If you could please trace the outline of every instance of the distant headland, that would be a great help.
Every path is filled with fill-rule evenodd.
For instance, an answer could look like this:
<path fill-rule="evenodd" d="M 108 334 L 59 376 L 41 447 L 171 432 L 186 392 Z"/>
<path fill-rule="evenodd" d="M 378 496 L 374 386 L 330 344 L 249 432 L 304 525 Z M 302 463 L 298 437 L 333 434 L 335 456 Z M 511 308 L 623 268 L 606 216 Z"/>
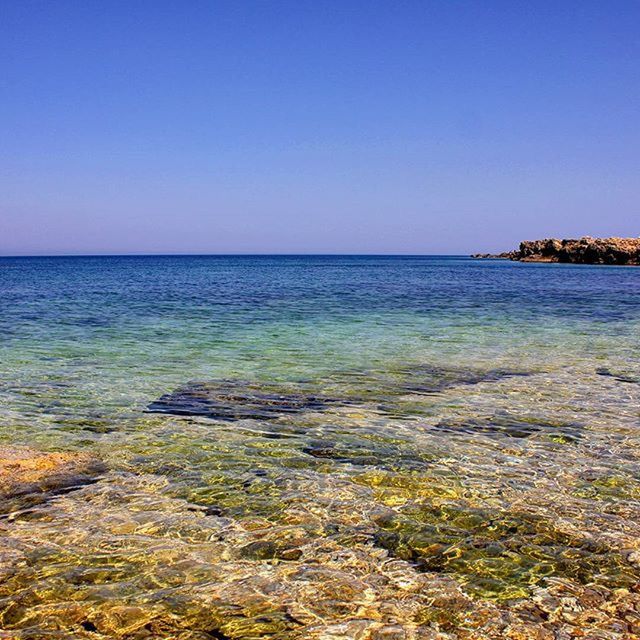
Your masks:
<path fill-rule="evenodd" d="M 496 254 L 472 254 L 473 258 L 494 258 L 525 262 L 541 262 L 587 264 L 618 265 L 640 265 L 640 238 L 621 238 L 617 237 L 603 238 L 593 238 L 589 236 L 585 236 L 578 239 L 558 239 L 552 238 L 521 242 L 517 250 Z"/>

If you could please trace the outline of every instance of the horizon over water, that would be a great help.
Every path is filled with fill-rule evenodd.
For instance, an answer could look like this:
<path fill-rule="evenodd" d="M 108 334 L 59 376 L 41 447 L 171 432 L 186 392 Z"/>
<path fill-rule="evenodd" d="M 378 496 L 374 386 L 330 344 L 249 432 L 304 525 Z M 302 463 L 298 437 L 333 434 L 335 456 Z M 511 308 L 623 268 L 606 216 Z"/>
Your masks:
<path fill-rule="evenodd" d="M 640 634 L 640 306 L 640 271 L 619 267 L 476 260 L 463 256 L 344 254 L 85 255 L 0 257 L 0 444 L 85 454 L 102 460 L 101 472 L 64 491 L 0 499 L 0 627 L 9 638 L 246 639 L 476 640 L 482 638 L 552 638 L 560 629 L 566 638 L 628 640 Z"/>
<path fill-rule="evenodd" d="M 5 258 L 10 259 L 19 258 L 119 258 L 136 257 L 140 258 L 201 257 L 227 258 L 234 257 L 275 257 L 357 257 L 420 258 L 470 258 L 470 254 L 426 254 L 404 253 L 289 253 L 264 253 L 239 252 L 235 253 L 115 253 L 60 254 L 12 254 L 0 255 L 0 259 Z"/>

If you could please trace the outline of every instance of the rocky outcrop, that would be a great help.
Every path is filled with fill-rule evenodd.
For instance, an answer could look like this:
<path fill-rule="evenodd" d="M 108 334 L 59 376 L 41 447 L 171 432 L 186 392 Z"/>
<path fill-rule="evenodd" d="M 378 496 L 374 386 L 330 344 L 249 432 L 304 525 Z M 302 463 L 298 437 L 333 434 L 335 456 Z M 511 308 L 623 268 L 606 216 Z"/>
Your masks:
<path fill-rule="evenodd" d="M 497 255 L 485 254 L 474 254 L 475 258 L 505 258 L 517 261 L 528 262 L 544 262 L 586 264 L 617 265 L 640 265 L 640 238 L 594 238 L 586 236 L 578 239 L 559 239 L 551 238 L 539 240 L 521 242 L 518 250 Z"/>
<path fill-rule="evenodd" d="M 525 241 L 520 244 L 517 259 L 521 261 L 536 261 L 587 264 L 640 265 L 640 238 L 592 238 L 587 236 L 579 239 L 567 239 L 563 240 L 551 239 L 536 241 Z"/>
<path fill-rule="evenodd" d="M 497 254 L 485 253 L 473 254 L 472 257 L 479 259 L 507 259 L 512 260 L 517 252 L 515 250 L 510 252 L 504 252 Z"/>

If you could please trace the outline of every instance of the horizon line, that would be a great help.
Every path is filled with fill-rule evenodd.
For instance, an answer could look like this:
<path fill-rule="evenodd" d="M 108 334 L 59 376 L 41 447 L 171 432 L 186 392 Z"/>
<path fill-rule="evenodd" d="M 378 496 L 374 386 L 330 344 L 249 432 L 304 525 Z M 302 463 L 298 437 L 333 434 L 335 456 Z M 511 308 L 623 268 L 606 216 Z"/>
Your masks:
<path fill-rule="evenodd" d="M 48 254 L 0 254 L 0 259 L 7 258 L 60 258 L 105 257 L 365 257 L 472 257 L 472 254 L 463 253 L 457 254 L 439 253 L 327 253 L 239 253 L 126 253 Z"/>

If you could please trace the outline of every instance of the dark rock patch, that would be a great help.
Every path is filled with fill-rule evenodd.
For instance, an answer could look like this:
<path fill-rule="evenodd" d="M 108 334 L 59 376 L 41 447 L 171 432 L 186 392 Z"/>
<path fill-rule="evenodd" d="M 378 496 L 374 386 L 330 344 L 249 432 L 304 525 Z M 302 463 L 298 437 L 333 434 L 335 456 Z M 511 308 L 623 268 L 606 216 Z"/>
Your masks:
<path fill-rule="evenodd" d="M 409 393 L 419 393 L 431 394 L 438 393 L 450 388 L 473 385 L 488 382 L 498 382 L 504 379 L 515 377 L 530 376 L 530 372 L 502 369 L 479 370 L 435 367 L 430 365 L 420 365 L 400 370 L 404 379 L 399 382 L 399 388 Z"/>
<path fill-rule="evenodd" d="M 397 447 L 381 445 L 377 446 L 373 443 L 348 445 L 327 441 L 314 441 L 303 447 L 302 452 L 316 459 L 341 464 L 350 464 L 356 466 L 374 466 L 381 469 L 387 469 L 409 471 L 424 470 L 428 463 L 417 454 L 413 455 L 408 454 Z"/>
<path fill-rule="evenodd" d="M 324 411 L 331 407 L 345 403 L 340 400 L 310 393 L 301 387 L 278 387 L 240 381 L 218 381 L 220 382 L 193 383 L 163 396 L 148 406 L 147 412 L 189 416 L 200 416 L 218 420 L 233 421 L 245 419 L 274 420 L 284 416 L 297 414 L 308 411 L 313 412 Z"/>
<path fill-rule="evenodd" d="M 221 631 L 218 629 L 208 629 L 206 632 L 212 639 L 217 640 L 234 640 L 231 638 L 232 637 L 225 634 Z"/>
<path fill-rule="evenodd" d="M 333 377 L 334 387 L 339 389 L 353 402 L 363 403 L 369 401 L 377 404 L 379 409 L 384 412 L 393 412 L 402 395 L 431 395 L 440 393 L 448 389 L 484 383 L 491 383 L 514 377 L 520 377 L 532 375 L 530 371 L 515 370 L 502 368 L 484 369 L 441 367 L 428 364 L 417 364 L 388 370 L 375 370 L 363 372 L 344 372 Z"/>
<path fill-rule="evenodd" d="M 298 547 L 281 542 L 275 542 L 267 540 L 259 540 L 247 544 L 238 550 L 238 556 L 241 558 L 260 561 L 276 559 L 287 561 L 294 561 L 299 559 L 303 553 Z"/>
<path fill-rule="evenodd" d="M 328 378 L 312 382 L 282 383 L 250 382 L 239 380 L 225 380 L 189 383 L 147 405 L 147 412 L 200 417 L 226 421 L 252 419 L 268 422 L 309 412 L 323 412 L 333 408 L 360 405 L 368 406 L 383 414 L 395 417 L 405 417 L 407 412 L 405 396 L 438 394 L 450 388 L 498 381 L 516 376 L 532 375 L 528 372 L 502 369 L 481 370 L 445 368 L 428 365 L 418 365 L 388 371 L 342 372 Z M 265 432 L 264 437 L 277 439 L 288 436 L 277 431 Z M 415 407 L 410 407 L 409 413 L 415 413 Z"/>
<path fill-rule="evenodd" d="M 365 451 L 361 452 L 331 445 L 314 445 L 301 448 L 303 452 L 315 458 L 330 460 L 334 462 L 347 464 L 360 465 L 380 465 L 381 459 L 373 454 L 369 454 Z"/>
<path fill-rule="evenodd" d="M 575 442 L 582 438 L 584 427 L 577 423 L 553 422 L 536 418 L 501 415 L 496 415 L 491 417 L 474 418 L 455 420 L 442 420 L 436 425 L 438 429 L 454 433 L 481 433 L 512 438 L 527 438 L 537 435 L 544 435 L 555 441 L 562 442 Z"/>
<path fill-rule="evenodd" d="M 219 506 L 213 505 L 193 505 L 188 507 L 188 510 L 193 512 L 200 513 L 204 514 L 206 516 L 223 517 L 223 510 Z"/>
<path fill-rule="evenodd" d="M 640 384 L 640 378 L 630 376 L 623 374 L 615 373 L 606 368 L 602 367 L 597 369 L 596 370 L 596 374 L 602 376 L 609 377 L 613 377 L 617 381 L 625 383 L 631 383 Z"/>

